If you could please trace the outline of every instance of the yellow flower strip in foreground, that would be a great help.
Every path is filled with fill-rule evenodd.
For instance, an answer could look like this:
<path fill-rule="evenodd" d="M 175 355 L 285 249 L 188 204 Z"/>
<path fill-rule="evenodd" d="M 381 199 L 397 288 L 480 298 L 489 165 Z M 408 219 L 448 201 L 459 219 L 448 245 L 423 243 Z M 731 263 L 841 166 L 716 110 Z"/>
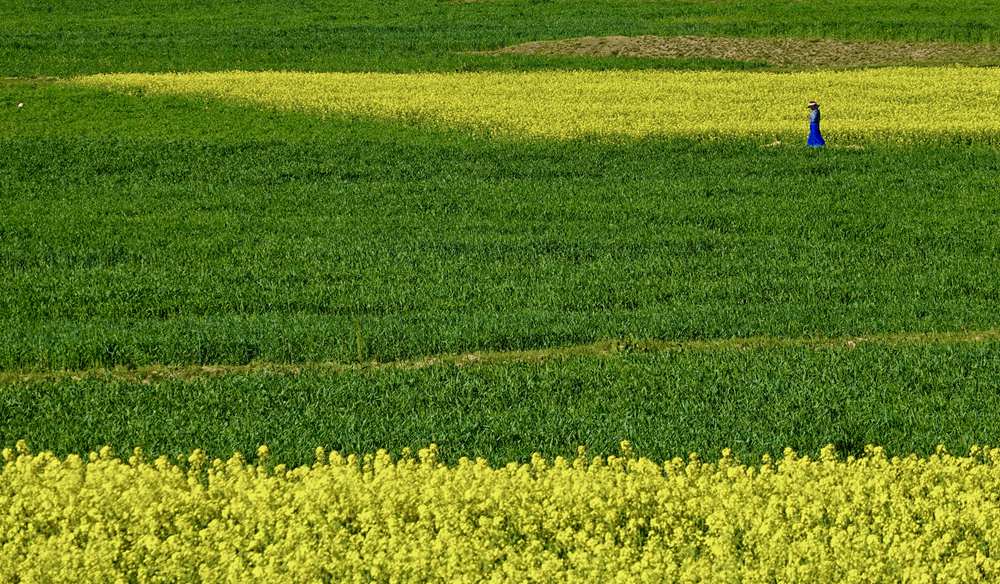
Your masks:
<path fill-rule="evenodd" d="M 108 74 L 78 78 L 73 81 L 90 86 L 146 91 L 152 94 L 196 94 L 285 109 L 402 119 L 415 119 L 510 133 L 563 138 L 590 135 L 804 135 L 807 128 L 806 103 L 813 98 L 822 104 L 824 130 L 833 138 L 875 138 L 907 141 L 932 135 L 959 134 L 995 138 L 1000 130 L 1000 118 L 988 115 L 987 108 L 1000 101 L 1000 68 L 948 68 L 901 68 L 793 73 L 630 71 L 561 71 L 478 73 L 355 73 L 233 72 L 170 74 Z"/>
<path fill-rule="evenodd" d="M 146 462 L 139 453 L 126 462 L 105 453 L 60 459 L 51 454 L 31 455 L 19 444 L 19 454 L 7 450 L 0 480 L 0 581 L 73 581 L 85 574 L 89 580 L 320 581 L 496 581 L 653 582 L 701 580 L 754 582 L 915 581 L 963 582 L 1000 578 L 1000 567 L 992 554 L 1000 548 L 1000 450 L 975 451 L 965 458 L 944 454 L 887 459 L 878 448 L 857 459 L 839 460 L 828 451 L 816 461 L 789 453 L 781 460 L 744 467 L 727 456 L 716 464 L 676 459 L 662 464 L 629 456 L 549 461 L 537 456 L 529 463 L 493 468 L 481 461 L 462 461 L 452 467 L 438 462 L 433 447 L 397 461 L 382 453 L 360 459 L 319 452 L 313 467 L 266 469 L 234 459 L 209 461 L 197 450 L 184 469 L 163 458 Z"/>

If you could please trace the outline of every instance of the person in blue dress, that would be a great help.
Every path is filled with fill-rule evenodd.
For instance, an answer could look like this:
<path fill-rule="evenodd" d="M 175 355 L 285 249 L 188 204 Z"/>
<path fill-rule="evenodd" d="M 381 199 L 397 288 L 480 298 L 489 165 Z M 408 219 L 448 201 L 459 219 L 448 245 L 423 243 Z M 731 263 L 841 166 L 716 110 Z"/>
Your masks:
<path fill-rule="evenodd" d="M 820 120 L 821 116 L 818 103 L 814 101 L 810 101 L 808 107 L 810 111 L 809 116 L 810 130 L 807 142 L 807 145 L 812 148 L 820 148 L 826 146 L 820 130 Z"/>

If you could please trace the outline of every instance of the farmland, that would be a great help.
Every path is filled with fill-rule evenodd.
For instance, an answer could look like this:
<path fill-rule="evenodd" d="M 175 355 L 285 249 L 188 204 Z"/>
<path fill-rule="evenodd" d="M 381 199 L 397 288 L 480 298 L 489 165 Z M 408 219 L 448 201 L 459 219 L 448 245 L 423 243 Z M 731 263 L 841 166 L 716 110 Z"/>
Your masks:
<path fill-rule="evenodd" d="M 865 149 L 831 148 L 821 157 L 793 146 L 769 148 L 772 137 L 712 140 L 666 136 L 618 142 L 491 139 L 457 130 L 447 132 L 389 121 L 323 118 L 299 112 L 249 110 L 223 102 L 176 96 L 131 97 L 83 87 L 45 84 L 7 87 L 7 98 L 27 105 L 6 111 L 4 190 L 17 195 L 3 225 L 5 287 L 0 363 L 6 369 L 73 369 L 154 364 L 391 360 L 457 352 L 555 347 L 611 338 L 837 337 L 882 332 L 985 330 L 995 326 L 997 248 L 993 185 L 999 162 L 990 143 L 959 144 L 864 142 Z"/>
<path fill-rule="evenodd" d="M 76 455 L 61 461 L 50 454 L 32 455 L 22 443 L 4 452 L 7 482 L 15 489 L 14 501 L 30 519 L 26 530 L 8 515 L 0 524 L 15 535 L 5 547 L 22 552 L 0 556 L 0 577 L 29 580 L 72 579 L 81 573 L 108 580 L 127 572 L 151 579 L 216 582 L 250 578 L 272 581 L 478 581 L 486 576 L 505 581 L 654 581 L 831 580 L 886 581 L 948 577 L 962 582 L 996 578 L 1000 565 L 984 552 L 995 538 L 997 511 L 992 498 L 999 485 L 1000 449 L 977 449 L 965 457 L 938 453 L 929 458 L 889 459 L 875 447 L 859 459 L 839 460 L 830 448 L 813 461 L 790 452 L 753 468 L 740 465 L 727 454 L 716 463 L 676 458 L 661 465 L 631 456 L 628 442 L 619 456 L 589 458 L 583 449 L 571 459 L 534 457 L 529 464 L 495 468 L 465 459 L 452 467 L 441 465 L 432 446 L 394 460 L 383 451 L 360 459 L 317 449 L 312 466 L 267 468 L 268 451 L 262 447 L 253 466 L 237 456 L 223 462 L 196 450 L 181 468 L 165 458 L 150 460 L 138 449 L 124 463 L 103 450 L 85 461 Z M 64 538 L 22 537 L 52 531 L 58 525 Z M 171 502 L 170 522 L 162 521 L 163 501 Z M 80 554 L 77 539 L 86 539 L 90 553 Z M 746 548 L 755 550 L 755 562 L 745 563 Z M 956 525 L 970 528 L 955 540 Z M 875 488 L 885 499 L 869 496 Z"/>
<path fill-rule="evenodd" d="M 773 135 L 788 139 L 801 129 L 801 113 L 797 106 L 817 92 L 837 105 L 827 110 L 838 120 L 827 127 L 849 140 L 881 137 L 901 141 L 945 135 L 993 137 L 999 128 L 977 114 L 981 105 L 1000 99 L 1000 76 L 995 69 L 953 68 L 883 68 L 866 71 L 770 74 L 761 72 L 571 72 L 411 74 L 230 73 L 155 75 L 109 75 L 80 78 L 76 82 L 90 86 L 115 88 L 150 94 L 192 94 L 284 109 L 430 122 L 489 131 L 563 139 L 592 136 L 684 136 Z"/>
<path fill-rule="evenodd" d="M 526 42 L 586 36 L 623 35 L 826 38 L 878 41 L 936 41 L 966 43 L 996 43 L 1000 38 L 1000 16 L 990 0 L 959 0 L 947 3 L 894 0 L 845 0 L 835 3 L 767 0 L 763 2 L 611 0 L 602 3 L 557 1 L 491 0 L 468 2 L 433 0 L 392 0 L 362 5 L 352 0 L 326 0 L 305 6 L 289 2 L 255 4 L 226 0 L 203 3 L 186 0 L 156 0 L 126 9 L 109 0 L 91 2 L 11 0 L 0 7 L 0 59 L 6 75 L 26 76 L 135 71 L 299 70 L 308 71 L 456 71 L 563 67 L 620 67 L 616 62 L 507 56 L 499 59 L 468 53 L 490 50 Z M 681 59 L 680 66 L 717 67 L 718 63 Z M 642 66 L 671 68 L 678 63 L 647 60 Z"/>
<path fill-rule="evenodd" d="M 894 575 L 970 578 L 995 576 L 995 500 L 1000 382 L 999 122 L 988 112 L 1000 99 L 1000 12 L 987 2 L 809 2 L 429 0 L 369 3 L 329 0 L 304 7 L 273 3 L 3 3 L 0 13 L 0 442 L 3 452 L 0 579 L 93 574 L 223 580 L 197 566 L 217 563 L 235 579 L 414 579 L 605 580 L 720 579 L 892 580 Z M 805 102 L 822 102 L 826 149 L 805 149 Z M 677 52 L 595 50 L 606 41 L 686 48 Z M 846 52 L 810 63 L 815 46 Z M 322 554 L 290 562 L 322 539 Z M 412 550 L 453 550 L 424 558 Z M 310 519 L 293 529 L 290 512 Z"/>
<path fill-rule="evenodd" d="M 843 453 L 859 454 L 866 444 L 880 444 L 892 455 L 933 453 L 939 443 L 962 453 L 974 445 L 998 443 L 1000 433 L 991 413 L 1000 405 L 995 380 L 1000 374 L 1000 343 L 965 342 L 889 345 L 878 343 L 836 347 L 715 348 L 566 357 L 539 363 L 512 361 L 463 366 L 359 368 L 338 372 L 316 367 L 298 372 L 247 370 L 221 374 L 126 378 L 127 372 L 109 372 L 91 379 L 35 382 L 4 398 L 7 436 L 32 436 L 32 442 L 60 452 L 87 452 L 112 443 L 122 452 L 137 444 L 151 453 L 185 453 L 195 444 L 214 455 L 239 451 L 249 455 L 266 442 L 277 462 L 307 465 L 317 444 L 362 454 L 384 448 L 396 453 L 437 443 L 442 459 L 453 462 L 464 456 L 483 457 L 495 464 L 529 458 L 532 450 L 570 457 L 583 444 L 596 453 L 615 453 L 620 440 L 630 439 L 636 452 L 660 459 L 697 452 L 712 460 L 726 447 L 742 460 L 754 461 L 764 454 L 778 455 L 787 447 L 813 454 L 832 443 Z"/>

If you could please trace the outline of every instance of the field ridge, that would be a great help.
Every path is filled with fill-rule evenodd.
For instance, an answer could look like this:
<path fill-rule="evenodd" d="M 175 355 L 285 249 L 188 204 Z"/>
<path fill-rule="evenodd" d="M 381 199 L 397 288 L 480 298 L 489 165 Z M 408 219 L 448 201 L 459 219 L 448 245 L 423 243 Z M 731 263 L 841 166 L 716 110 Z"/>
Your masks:
<path fill-rule="evenodd" d="M 289 363 L 258 361 L 242 364 L 218 364 L 152 365 L 137 367 L 97 367 L 79 370 L 39 371 L 14 371 L 0 372 L 0 385 L 92 379 L 149 383 L 166 380 L 194 380 L 200 378 L 252 374 L 297 375 L 304 372 L 336 373 L 349 371 L 391 369 L 419 369 L 441 365 L 462 367 L 483 364 L 514 363 L 531 363 L 579 357 L 603 357 L 631 353 L 661 353 L 683 351 L 705 352 L 731 350 L 797 348 L 817 350 L 830 349 L 853 349 L 860 345 L 934 345 L 978 343 L 1000 340 L 1000 328 L 974 331 L 902 332 L 836 337 L 783 337 L 763 336 L 681 340 L 651 339 L 609 339 L 557 347 L 500 351 L 479 351 L 433 355 L 415 359 L 404 359 L 388 361 L 360 360 L 356 362 L 328 361 Z"/>

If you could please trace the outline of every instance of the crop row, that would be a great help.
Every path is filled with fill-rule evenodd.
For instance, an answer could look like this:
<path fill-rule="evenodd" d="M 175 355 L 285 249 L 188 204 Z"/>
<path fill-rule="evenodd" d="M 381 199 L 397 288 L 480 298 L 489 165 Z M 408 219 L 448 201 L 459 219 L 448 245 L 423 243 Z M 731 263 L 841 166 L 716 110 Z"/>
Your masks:
<path fill-rule="evenodd" d="M 283 109 L 420 120 L 545 137 L 683 135 L 755 135 L 788 136 L 803 132 L 806 102 L 813 98 L 822 102 L 827 127 L 834 141 L 879 139 L 895 141 L 954 134 L 994 139 L 1000 129 L 1000 122 L 982 114 L 983 105 L 1000 100 L 1000 69 L 966 68 L 889 68 L 876 70 L 803 72 L 798 73 L 631 71 L 383 74 L 379 73 L 228 72 L 165 74 L 114 74 L 77 78 L 75 83 L 159 94 L 190 94 L 210 96 Z"/>
<path fill-rule="evenodd" d="M 452 466 L 439 463 L 434 446 L 396 460 L 383 452 L 361 457 L 315 451 L 315 464 L 296 468 L 268 465 L 264 446 L 258 464 L 248 464 L 239 456 L 212 460 L 196 449 L 186 460 L 148 459 L 138 450 L 125 462 L 104 449 L 85 458 L 30 454 L 21 442 L 17 452 L 5 448 L 0 483 L 0 579 L 7 581 L 68 581 L 85 572 L 91 580 L 172 581 L 325 581 L 348 582 L 436 581 L 450 582 L 499 581 L 659 582 L 666 581 L 918 581 L 963 582 L 1000 577 L 1000 563 L 991 552 L 1000 542 L 1000 450 L 973 448 L 967 457 L 940 452 L 926 457 L 889 458 L 872 446 L 861 457 L 840 458 L 829 447 L 815 460 L 787 451 L 782 458 L 744 466 L 726 455 L 715 463 L 703 463 L 694 455 L 661 463 L 632 456 L 625 442 L 620 456 L 589 458 L 583 449 L 574 459 L 533 457 L 529 463 L 492 467 L 484 461 L 464 459 Z"/>
<path fill-rule="evenodd" d="M 831 442 L 841 451 L 857 454 L 868 442 L 882 445 L 889 454 L 929 454 L 938 443 L 959 452 L 977 443 L 1000 444 L 1000 430 L 994 413 L 1000 408 L 1000 344 L 994 343 L 888 347 L 860 344 L 855 347 L 691 350 L 547 360 L 539 363 L 509 362 L 462 366 L 360 368 L 339 372 L 305 368 L 299 373 L 270 371 L 267 365 L 216 377 L 194 370 L 194 379 L 95 377 L 3 385 L 0 406 L 0 448 L 25 437 L 35 447 L 65 455 L 109 445 L 122 452 L 140 445 L 150 454 L 179 454 L 197 446 L 214 456 L 251 451 L 261 443 L 270 445 L 274 461 L 296 465 L 310 462 L 315 445 L 355 453 L 384 448 L 396 453 L 433 442 L 440 446 L 442 458 L 452 462 L 463 456 L 482 456 L 494 464 L 528 459 L 535 450 L 548 456 L 569 455 L 582 443 L 596 454 L 614 453 L 619 440 L 629 439 L 639 455 L 661 459 L 696 451 L 708 458 L 729 446 L 742 461 L 780 453 L 785 446 L 812 455 Z"/>

